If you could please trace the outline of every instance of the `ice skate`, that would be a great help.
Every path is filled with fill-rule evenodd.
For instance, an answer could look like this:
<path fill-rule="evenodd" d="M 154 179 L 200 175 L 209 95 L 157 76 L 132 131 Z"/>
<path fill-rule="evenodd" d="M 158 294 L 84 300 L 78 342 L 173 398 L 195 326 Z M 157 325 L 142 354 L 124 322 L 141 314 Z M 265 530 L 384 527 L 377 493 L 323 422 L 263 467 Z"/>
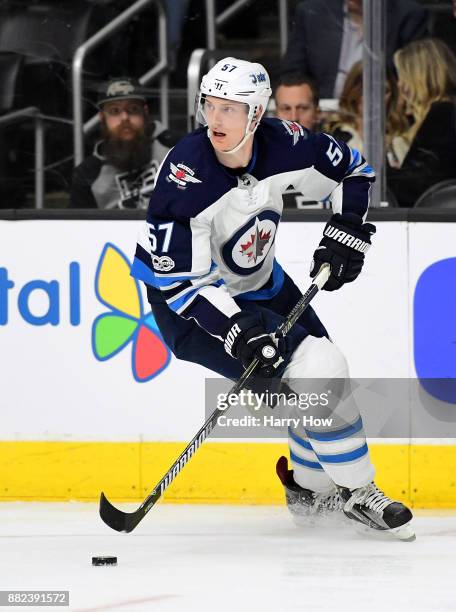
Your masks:
<path fill-rule="evenodd" d="M 410 524 L 413 515 L 409 508 L 403 504 L 388 498 L 373 482 L 363 487 L 352 490 L 342 487 L 338 487 L 341 498 L 344 502 L 343 511 L 348 518 L 365 526 L 371 530 L 389 533 L 403 541 L 412 541 L 417 538 Z"/>
<path fill-rule="evenodd" d="M 288 462 L 285 456 L 279 458 L 276 467 L 276 472 L 284 487 L 286 500 L 288 508 L 293 517 L 294 521 L 298 524 L 308 523 L 317 518 L 326 518 L 338 514 L 342 511 L 344 504 L 336 487 L 333 491 L 326 493 L 318 493 L 302 487 L 295 482 L 293 475 L 293 470 L 288 470 Z"/>

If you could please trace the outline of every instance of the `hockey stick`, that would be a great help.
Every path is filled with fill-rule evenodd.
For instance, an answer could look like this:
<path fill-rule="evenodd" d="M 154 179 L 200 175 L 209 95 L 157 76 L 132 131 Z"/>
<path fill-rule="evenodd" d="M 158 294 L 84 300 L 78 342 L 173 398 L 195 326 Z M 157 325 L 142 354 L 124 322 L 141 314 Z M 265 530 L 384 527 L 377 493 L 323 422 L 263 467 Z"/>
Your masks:
<path fill-rule="evenodd" d="M 113 506 L 102 491 L 100 498 L 99 512 L 102 519 L 109 527 L 120 532 L 131 532 L 157 502 L 171 483 L 209 435 L 216 425 L 220 415 L 226 414 L 226 410 L 222 410 L 217 408 L 208 418 L 204 424 L 167 472 L 137 510 L 129 513 L 120 510 Z M 285 336 L 297 321 L 316 294 L 328 280 L 330 273 L 330 265 L 326 263 L 322 265 L 309 288 L 303 295 L 284 321 L 278 328 L 276 332 L 277 336 Z M 237 394 L 241 391 L 256 369 L 259 361 L 256 359 L 248 366 L 231 390 L 228 395 Z"/>

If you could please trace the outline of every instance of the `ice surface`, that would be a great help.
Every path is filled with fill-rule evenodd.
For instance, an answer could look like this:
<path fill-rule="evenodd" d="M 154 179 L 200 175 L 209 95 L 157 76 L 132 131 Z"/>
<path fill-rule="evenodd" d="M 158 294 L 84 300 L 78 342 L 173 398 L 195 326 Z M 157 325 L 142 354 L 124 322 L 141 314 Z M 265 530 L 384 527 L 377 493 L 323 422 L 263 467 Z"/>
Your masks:
<path fill-rule="evenodd" d="M 70 609 L 74 611 L 221 612 L 247 611 L 276 612 L 325 610 L 401 612 L 405 610 L 436 611 L 456 610 L 456 513 L 419 513 L 413 521 L 418 539 L 413 543 L 374 539 L 354 533 L 350 525 L 297 528 L 291 521 L 285 507 L 244 507 L 160 505 L 151 511 L 132 534 L 117 534 L 102 523 L 95 504 L 71 503 L 2 503 L 0 507 L 0 590 L 70 590 Z M 91 556 L 114 555 L 118 557 L 118 567 L 91 567 Z M 19 610 L 45 609 L 14 607 Z"/>

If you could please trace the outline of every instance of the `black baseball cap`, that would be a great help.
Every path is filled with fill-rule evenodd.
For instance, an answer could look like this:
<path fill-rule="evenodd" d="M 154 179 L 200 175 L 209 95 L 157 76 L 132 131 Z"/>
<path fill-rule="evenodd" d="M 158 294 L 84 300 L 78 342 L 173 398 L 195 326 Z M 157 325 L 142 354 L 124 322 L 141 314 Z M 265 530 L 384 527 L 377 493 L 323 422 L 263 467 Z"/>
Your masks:
<path fill-rule="evenodd" d="M 101 88 L 99 98 L 96 104 L 100 107 L 107 102 L 128 99 L 135 99 L 140 100 L 146 103 L 145 89 L 141 85 L 138 80 L 127 77 L 119 77 L 111 80 Z"/>

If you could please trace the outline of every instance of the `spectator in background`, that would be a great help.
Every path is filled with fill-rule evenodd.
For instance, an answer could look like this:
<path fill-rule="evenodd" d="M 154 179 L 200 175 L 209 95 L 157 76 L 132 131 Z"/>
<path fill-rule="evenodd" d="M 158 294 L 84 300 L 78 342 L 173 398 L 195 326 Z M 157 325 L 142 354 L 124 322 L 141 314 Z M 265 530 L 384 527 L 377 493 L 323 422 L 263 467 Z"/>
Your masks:
<path fill-rule="evenodd" d="M 280 76 L 276 85 L 274 94 L 276 109 L 276 116 L 280 119 L 296 122 L 311 131 L 316 131 L 319 126 L 319 96 L 315 82 L 304 74 L 297 72 Z M 284 208 L 323 208 L 323 204 L 306 200 L 300 192 L 295 190 L 294 185 L 290 185 L 283 195 Z"/>
<path fill-rule="evenodd" d="M 74 170 L 70 196 L 70 206 L 74 208 L 100 208 L 104 209 L 121 208 L 147 208 L 160 163 L 175 142 L 168 130 L 164 130 L 159 121 L 151 121 L 144 91 L 136 80 L 129 78 L 118 78 L 109 82 L 103 90 L 99 103 L 102 139 L 96 143 L 93 154 L 87 158 Z"/>
<path fill-rule="evenodd" d="M 411 43 L 395 53 L 394 60 L 399 79 L 399 88 L 405 100 L 407 112 L 414 123 L 393 141 L 394 158 L 389 157 L 390 165 L 387 171 L 387 183 L 401 206 L 411 207 L 428 188 L 441 181 L 449 179 L 456 179 L 456 57 L 444 43 L 437 39 L 427 39 Z"/>
<path fill-rule="evenodd" d="M 346 78 L 339 101 L 339 110 L 336 114 L 336 120 L 325 128 L 337 139 L 342 140 L 363 154 L 363 65 L 360 60 L 353 65 Z"/>
<path fill-rule="evenodd" d="M 283 59 L 282 73 L 300 71 L 305 73 L 316 80 L 321 98 L 339 98 L 346 77 L 353 64 L 362 59 L 363 29 L 362 0 L 306 0 L 297 6 L 293 27 L 287 51 Z M 387 61 L 390 62 L 395 51 L 410 42 L 427 35 L 427 11 L 411 0 L 388 0 L 386 11 L 386 41 Z"/>
<path fill-rule="evenodd" d="M 363 65 L 360 61 L 355 63 L 347 75 L 339 102 L 339 110 L 331 121 L 326 124 L 324 129 L 336 138 L 345 142 L 362 153 L 364 149 L 363 136 Z M 385 97 L 385 149 L 390 150 L 392 138 L 406 130 L 408 124 L 396 81 L 391 71 L 387 70 Z"/>
<path fill-rule="evenodd" d="M 275 89 L 274 95 L 276 108 L 276 115 L 279 119 L 283 119 L 296 122 L 309 130 L 314 131 L 319 121 L 319 97 L 315 82 L 311 79 L 301 73 L 289 73 L 280 77 Z"/>

